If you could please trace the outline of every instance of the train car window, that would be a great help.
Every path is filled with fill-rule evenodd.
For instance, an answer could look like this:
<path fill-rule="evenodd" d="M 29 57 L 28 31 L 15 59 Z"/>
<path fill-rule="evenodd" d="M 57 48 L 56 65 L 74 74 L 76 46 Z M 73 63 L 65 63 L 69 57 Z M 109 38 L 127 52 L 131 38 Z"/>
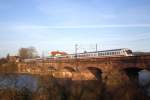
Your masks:
<path fill-rule="evenodd" d="M 118 55 L 118 52 L 116 52 L 116 55 Z"/>
<path fill-rule="evenodd" d="M 98 56 L 102 54 L 100 53 L 98 53 Z"/>
<path fill-rule="evenodd" d="M 114 52 L 112 52 L 112 55 L 114 55 Z"/>
<path fill-rule="evenodd" d="M 112 55 L 112 52 L 110 52 L 110 55 Z"/>
<path fill-rule="evenodd" d="M 115 55 L 117 55 L 117 52 L 115 52 Z"/>
<path fill-rule="evenodd" d="M 109 52 L 107 52 L 107 55 L 109 55 Z"/>
<path fill-rule="evenodd" d="M 103 54 L 104 53 L 100 53 L 101 57 Z"/>
<path fill-rule="evenodd" d="M 106 55 L 108 55 L 107 51 L 105 54 Z"/>
<path fill-rule="evenodd" d="M 102 55 L 102 53 L 99 54 Z"/>
<path fill-rule="evenodd" d="M 112 53 L 115 55 L 115 52 Z"/>
<path fill-rule="evenodd" d="M 120 50 L 119 55 L 122 53 Z"/>
<path fill-rule="evenodd" d="M 121 53 L 121 51 L 119 51 L 119 56 Z"/>
<path fill-rule="evenodd" d="M 121 54 L 124 54 L 123 50 L 122 52 L 121 50 Z"/>

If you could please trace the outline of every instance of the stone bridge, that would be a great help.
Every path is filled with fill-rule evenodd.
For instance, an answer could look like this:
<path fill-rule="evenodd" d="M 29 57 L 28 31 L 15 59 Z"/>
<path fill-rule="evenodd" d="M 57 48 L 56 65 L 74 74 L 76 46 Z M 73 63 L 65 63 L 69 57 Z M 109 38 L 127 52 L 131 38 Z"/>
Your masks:
<path fill-rule="evenodd" d="M 104 80 L 113 79 L 112 81 L 113 83 L 113 80 L 119 79 L 120 81 L 124 79 L 128 79 L 137 76 L 139 71 L 144 69 L 149 70 L 150 70 L 150 55 L 141 55 L 143 56 L 138 56 L 120 57 L 111 57 L 97 58 L 93 58 L 75 59 L 57 59 L 40 61 L 29 63 L 22 63 L 18 65 L 19 72 L 28 72 L 41 74 L 42 73 L 47 73 L 55 71 L 66 71 L 72 73 L 87 73 L 89 72 L 93 74 L 96 79 L 100 79 L 102 78 Z M 77 79 L 80 76 L 76 76 Z"/>

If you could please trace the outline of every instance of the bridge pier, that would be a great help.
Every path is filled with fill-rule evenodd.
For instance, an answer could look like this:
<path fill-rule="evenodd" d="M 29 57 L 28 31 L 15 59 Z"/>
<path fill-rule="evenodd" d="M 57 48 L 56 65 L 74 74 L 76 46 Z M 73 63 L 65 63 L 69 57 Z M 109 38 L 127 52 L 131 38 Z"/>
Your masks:
<path fill-rule="evenodd" d="M 116 70 L 112 70 L 111 72 L 104 72 L 102 75 L 103 82 L 105 83 L 108 88 L 110 87 L 111 88 L 115 88 L 121 85 L 125 82 L 128 81 L 128 77 L 121 72 Z"/>

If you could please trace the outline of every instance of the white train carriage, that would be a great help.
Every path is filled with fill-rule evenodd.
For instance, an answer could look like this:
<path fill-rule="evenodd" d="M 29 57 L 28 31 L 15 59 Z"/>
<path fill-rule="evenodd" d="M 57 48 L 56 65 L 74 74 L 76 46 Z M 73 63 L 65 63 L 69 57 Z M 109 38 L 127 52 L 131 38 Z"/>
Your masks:
<path fill-rule="evenodd" d="M 131 50 L 126 48 L 122 48 L 124 49 L 117 49 L 109 50 L 99 51 L 95 52 L 97 51 L 93 52 L 87 52 L 74 54 L 70 54 L 60 57 L 63 58 L 68 58 L 75 59 L 77 55 L 77 58 L 83 58 L 94 57 L 98 57 L 113 56 L 133 56 L 133 54 Z"/>
<path fill-rule="evenodd" d="M 126 48 L 124 48 L 122 49 L 107 50 L 103 51 L 98 51 L 98 56 L 133 56 L 133 54 L 131 50 Z"/>
<path fill-rule="evenodd" d="M 77 54 L 77 58 L 91 57 L 96 57 L 109 56 L 133 56 L 133 54 L 131 50 L 126 48 L 122 48 L 124 49 L 118 49 L 108 50 L 93 52 L 89 52 L 79 53 Z M 68 58 L 75 58 L 75 54 L 68 54 Z"/>

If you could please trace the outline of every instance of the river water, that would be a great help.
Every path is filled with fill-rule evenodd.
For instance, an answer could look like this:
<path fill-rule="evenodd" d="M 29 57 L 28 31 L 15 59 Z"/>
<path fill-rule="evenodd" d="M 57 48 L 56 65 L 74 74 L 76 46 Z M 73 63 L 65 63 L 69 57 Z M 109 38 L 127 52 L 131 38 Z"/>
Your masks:
<path fill-rule="evenodd" d="M 43 94 L 45 90 L 42 89 L 46 89 L 46 91 L 51 91 L 51 93 L 53 92 L 56 94 L 60 94 L 62 93 L 64 95 L 71 93 L 70 95 L 74 96 L 75 94 L 81 96 L 81 95 L 84 89 L 84 93 L 82 97 L 83 98 L 92 98 L 92 99 L 93 100 L 97 100 L 93 98 L 102 98 L 104 94 L 105 89 L 104 84 L 100 84 L 99 82 L 95 81 L 84 81 L 74 82 L 67 79 L 66 80 L 62 79 L 64 80 L 50 78 L 49 76 L 42 76 L 42 77 L 37 75 L 19 74 L 2 74 L 4 75 L 0 75 L 0 88 L 1 90 L 6 89 L 13 89 L 20 90 L 24 88 L 25 88 L 32 92 L 42 91 Z M 138 80 L 139 78 L 139 83 L 138 83 L 143 90 L 146 95 L 150 96 L 150 72 L 146 70 L 143 70 L 138 73 L 139 75 Z M 100 97 L 97 96 L 101 94 L 101 97 L 99 96 Z M 54 96 L 57 97 L 58 95 Z M 107 94 L 106 97 L 108 97 Z M 60 96 L 62 96 L 61 94 Z M 125 87 L 126 89 L 126 86 Z"/>
<path fill-rule="evenodd" d="M 36 90 L 38 87 L 38 77 L 31 75 L 17 75 L 14 74 L 10 75 L 0 75 L 0 89 L 10 89 L 8 88 L 15 89 L 19 89 L 26 88 L 30 90 L 31 91 L 36 91 Z"/>
<path fill-rule="evenodd" d="M 138 80 L 139 78 L 139 83 L 140 87 L 142 87 L 146 94 L 150 96 L 150 71 L 146 70 L 140 70 L 142 71 L 138 72 L 139 75 Z"/>

